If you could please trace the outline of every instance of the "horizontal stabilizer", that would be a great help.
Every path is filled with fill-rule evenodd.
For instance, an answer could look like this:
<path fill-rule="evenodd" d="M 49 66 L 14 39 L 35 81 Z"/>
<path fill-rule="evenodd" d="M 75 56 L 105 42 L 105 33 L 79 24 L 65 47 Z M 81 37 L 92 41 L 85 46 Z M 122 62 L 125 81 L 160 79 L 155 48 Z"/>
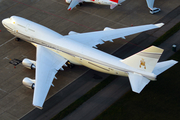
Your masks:
<path fill-rule="evenodd" d="M 139 74 L 129 72 L 128 75 L 131 86 L 133 92 L 140 93 L 143 89 L 150 81 L 150 80 L 146 78 Z"/>
<path fill-rule="evenodd" d="M 158 75 L 165 71 L 177 63 L 179 63 L 177 61 L 173 60 L 170 60 L 166 61 L 157 63 L 153 71 L 154 74 Z"/>

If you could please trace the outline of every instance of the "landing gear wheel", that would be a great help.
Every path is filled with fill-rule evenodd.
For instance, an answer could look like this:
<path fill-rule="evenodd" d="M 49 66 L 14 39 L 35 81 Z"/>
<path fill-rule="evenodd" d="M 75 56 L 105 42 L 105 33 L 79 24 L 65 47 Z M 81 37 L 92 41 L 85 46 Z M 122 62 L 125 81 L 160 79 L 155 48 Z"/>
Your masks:
<path fill-rule="evenodd" d="M 15 38 L 15 41 L 20 41 L 22 39 L 18 38 Z"/>
<path fill-rule="evenodd" d="M 68 61 L 67 63 L 66 63 L 69 68 L 72 69 L 74 66 L 74 64 L 73 64 Z"/>
<path fill-rule="evenodd" d="M 35 84 L 34 82 L 31 87 L 34 91 Z"/>
<path fill-rule="evenodd" d="M 82 3 L 79 3 L 79 6 L 82 6 Z"/>

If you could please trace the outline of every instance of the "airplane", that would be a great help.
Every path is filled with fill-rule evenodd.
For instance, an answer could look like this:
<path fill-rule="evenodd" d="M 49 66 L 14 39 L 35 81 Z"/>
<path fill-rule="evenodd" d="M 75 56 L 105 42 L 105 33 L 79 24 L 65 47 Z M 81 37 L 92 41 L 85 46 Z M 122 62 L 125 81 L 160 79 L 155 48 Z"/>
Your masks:
<path fill-rule="evenodd" d="M 82 5 L 83 2 L 89 2 L 97 4 L 106 5 L 110 5 L 110 9 L 112 9 L 119 5 L 122 5 L 120 4 L 126 0 L 65 0 L 66 3 L 70 4 L 68 8 L 68 10 L 72 10 L 75 6 L 76 8 L 76 5 Z M 151 15 L 152 14 L 156 14 L 154 13 L 160 12 L 160 8 L 153 7 L 154 5 L 154 0 L 146 0 L 148 6 L 150 10 Z"/>
<path fill-rule="evenodd" d="M 25 58 L 22 63 L 25 67 L 31 69 L 35 69 L 35 79 L 31 79 L 27 77 L 24 78 L 22 82 L 25 86 L 31 89 L 34 89 L 33 100 L 33 105 L 38 108 L 42 109 L 47 95 L 50 88 L 53 84 L 52 83 L 54 78 L 57 79 L 55 75 L 59 70 L 63 70 L 63 66 L 67 67 L 72 65 L 83 65 L 94 70 L 109 74 L 129 77 L 130 82 L 132 90 L 137 93 L 140 93 L 145 86 L 150 82 L 150 80 L 154 81 L 158 75 L 172 66 L 177 63 L 177 61 L 171 60 L 157 63 L 157 62 L 163 51 L 163 49 L 153 46 L 152 46 L 129 57 L 124 59 L 119 58 L 99 50 L 96 48 L 98 44 L 102 44 L 107 41 L 113 42 L 113 39 L 121 38 L 125 39 L 125 36 L 127 36 L 152 29 L 159 28 L 164 25 L 163 23 L 143 25 L 116 29 L 114 29 L 107 27 L 104 30 L 84 33 L 79 33 L 72 31 L 69 32 L 68 35 L 62 35 L 46 27 L 21 17 L 15 16 L 11 16 L 10 18 L 6 18 L 2 20 L 3 26 L 12 34 L 18 38 L 22 39 L 33 44 L 36 48 L 36 61 Z"/>
<path fill-rule="evenodd" d="M 116 7 L 118 5 L 122 5 L 120 4 L 126 0 L 65 0 L 66 3 L 70 4 L 68 8 L 68 10 L 72 10 L 75 6 L 79 4 L 80 5 L 82 5 L 83 2 L 91 2 L 97 4 L 106 5 L 110 5 L 110 9 L 112 9 Z"/>

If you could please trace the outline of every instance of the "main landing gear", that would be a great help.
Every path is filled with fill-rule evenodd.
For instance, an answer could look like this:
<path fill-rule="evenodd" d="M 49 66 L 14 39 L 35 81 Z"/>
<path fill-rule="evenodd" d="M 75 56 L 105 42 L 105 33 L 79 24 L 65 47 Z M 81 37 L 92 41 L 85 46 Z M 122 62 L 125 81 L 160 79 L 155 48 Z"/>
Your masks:
<path fill-rule="evenodd" d="M 21 39 L 17 37 L 16 39 L 15 37 L 15 41 L 20 41 Z"/>
<path fill-rule="evenodd" d="M 83 3 L 79 3 L 79 6 L 82 6 Z"/>
<path fill-rule="evenodd" d="M 74 64 L 73 64 L 68 61 L 66 63 L 69 68 L 72 69 L 74 66 Z"/>

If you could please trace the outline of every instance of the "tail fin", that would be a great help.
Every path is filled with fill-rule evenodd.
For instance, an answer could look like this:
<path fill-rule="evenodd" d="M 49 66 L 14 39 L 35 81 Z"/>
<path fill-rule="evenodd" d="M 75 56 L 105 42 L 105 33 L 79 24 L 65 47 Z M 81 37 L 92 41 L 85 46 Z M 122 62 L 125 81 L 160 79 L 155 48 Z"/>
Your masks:
<path fill-rule="evenodd" d="M 152 72 L 156 75 L 158 75 L 171 67 L 178 62 L 174 60 L 171 60 L 157 63 L 163 51 L 163 49 L 153 46 L 150 47 L 133 55 L 121 61 L 124 63 L 134 68 L 142 70 L 148 72 Z M 140 93 L 143 89 L 143 88 L 151 81 L 142 75 L 134 72 L 129 72 L 128 75 L 130 82 L 132 90 L 133 91 L 137 93 Z"/>
<path fill-rule="evenodd" d="M 165 71 L 171 67 L 175 64 L 178 63 L 177 61 L 173 60 L 170 60 L 166 61 L 157 63 L 153 71 L 154 74 L 157 75 L 158 75 Z"/>
<path fill-rule="evenodd" d="M 147 4 L 148 7 L 152 10 L 153 10 L 154 2 L 154 0 L 146 0 Z"/>
<path fill-rule="evenodd" d="M 152 72 L 157 63 L 157 62 L 159 59 L 163 51 L 163 49 L 153 46 L 150 47 L 135 54 L 121 61 L 124 63 L 134 68 L 148 72 Z"/>

